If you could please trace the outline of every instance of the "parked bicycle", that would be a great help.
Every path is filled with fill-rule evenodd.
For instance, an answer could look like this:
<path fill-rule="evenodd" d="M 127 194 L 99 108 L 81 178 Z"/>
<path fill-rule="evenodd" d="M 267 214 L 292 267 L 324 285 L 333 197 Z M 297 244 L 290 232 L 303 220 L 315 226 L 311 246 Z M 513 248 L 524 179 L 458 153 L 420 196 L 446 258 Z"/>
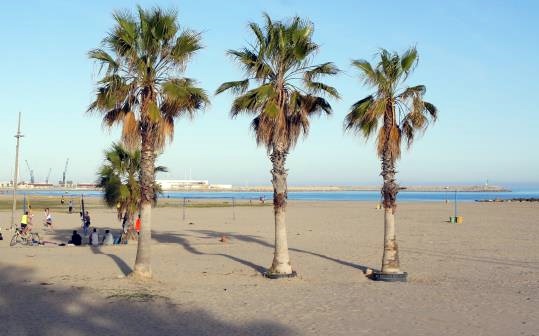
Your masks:
<path fill-rule="evenodd" d="M 38 244 L 42 241 L 41 240 L 38 233 L 30 232 L 24 232 L 20 228 L 16 228 L 13 236 L 10 242 L 10 246 L 14 246 L 18 244 L 30 246 L 37 242 Z"/>

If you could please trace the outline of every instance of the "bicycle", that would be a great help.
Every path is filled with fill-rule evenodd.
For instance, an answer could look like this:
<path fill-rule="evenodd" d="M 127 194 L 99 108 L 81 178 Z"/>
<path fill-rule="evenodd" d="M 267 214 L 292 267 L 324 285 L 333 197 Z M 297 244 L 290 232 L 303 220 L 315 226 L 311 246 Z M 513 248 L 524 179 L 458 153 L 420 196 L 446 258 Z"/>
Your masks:
<path fill-rule="evenodd" d="M 134 240 L 134 241 L 138 240 L 138 234 L 133 225 L 130 225 L 127 230 L 121 234 L 120 243 L 121 244 L 128 244 L 129 239 L 130 240 Z"/>
<path fill-rule="evenodd" d="M 34 241 L 40 242 L 40 238 L 38 233 L 30 232 L 23 232 L 23 230 L 16 228 L 13 236 L 10 242 L 10 246 L 12 247 L 18 244 L 30 246 L 34 245 Z"/>

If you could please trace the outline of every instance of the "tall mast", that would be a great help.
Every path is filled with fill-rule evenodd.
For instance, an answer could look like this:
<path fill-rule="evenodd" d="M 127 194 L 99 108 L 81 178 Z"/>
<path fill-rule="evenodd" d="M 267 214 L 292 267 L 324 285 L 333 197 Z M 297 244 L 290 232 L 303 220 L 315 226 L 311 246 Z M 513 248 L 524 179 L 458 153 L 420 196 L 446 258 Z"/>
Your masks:
<path fill-rule="evenodd" d="M 16 198 L 16 193 L 18 181 L 18 176 L 19 148 L 20 138 L 24 136 L 20 133 L 21 119 L 21 112 L 19 112 L 17 134 L 15 135 L 16 141 L 16 147 L 15 166 L 13 182 L 12 201 L 11 227 L 11 229 L 13 229 L 15 225 Z"/>

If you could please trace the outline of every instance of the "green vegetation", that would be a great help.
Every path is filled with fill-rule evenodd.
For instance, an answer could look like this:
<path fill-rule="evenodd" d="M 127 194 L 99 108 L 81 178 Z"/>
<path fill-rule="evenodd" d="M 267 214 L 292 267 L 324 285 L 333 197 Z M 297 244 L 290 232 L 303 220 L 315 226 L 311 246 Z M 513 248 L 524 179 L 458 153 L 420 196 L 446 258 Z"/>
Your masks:
<path fill-rule="evenodd" d="M 68 212 L 68 207 L 67 203 L 71 198 L 66 196 L 64 206 L 60 202 L 60 196 L 32 196 L 27 197 L 33 210 L 34 214 L 44 211 L 45 208 L 49 208 L 53 212 Z M 0 200 L 0 211 L 11 211 L 12 207 L 12 198 L 2 197 Z M 94 201 L 88 202 L 88 198 L 85 198 L 85 209 L 101 209 L 106 208 L 105 204 L 101 201 L 97 202 Z M 78 212 L 80 207 L 80 196 L 73 198 L 74 212 Z M 18 209 L 22 209 L 23 205 L 23 197 L 19 195 L 17 198 Z"/>
<path fill-rule="evenodd" d="M 104 201 L 110 207 L 116 208 L 120 218 L 126 218 L 126 223 L 132 225 L 135 217 L 135 213 L 139 211 L 141 200 L 140 167 L 141 157 L 140 150 L 129 151 L 118 143 L 114 143 L 111 148 L 105 152 L 105 164 L 101 166 L 98 172 L 98 187 L 102 188 L 104 192 Z M 161 191 L 160 186 L 154 182 L 153 189 L 153 203 L 155 204 L 157 200 L 157 196 Z M 155 173 L 167 171 L 166 167 L 160 166 L 155 168 Z"/>

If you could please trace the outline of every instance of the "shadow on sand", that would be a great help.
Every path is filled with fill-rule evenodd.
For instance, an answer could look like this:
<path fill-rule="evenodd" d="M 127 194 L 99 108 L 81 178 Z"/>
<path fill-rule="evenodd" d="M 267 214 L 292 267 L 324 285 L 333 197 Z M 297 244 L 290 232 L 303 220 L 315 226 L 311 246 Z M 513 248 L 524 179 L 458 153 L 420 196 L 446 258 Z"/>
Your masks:
<path fill-rule="evenodd" d="M 100 247 L 91 246 L 87 245 L 88 240 L 83 235 L 83 244 L 80 248 L 90 248 L 94 254 L 99 254 L 107 256 L 113 260 L 124 275 L 127 275 L 132 272 L 132 268 L 122 259 L 116 255 L 111 253 L 104 253 Z M 47 232 L 47 238 L 51 237 L 55 240 L 61 242 L 66 243 L 70 240 L 73 230 L 55 230 L 53 231 Z M 119 234 L 119 229 L 118 233 L 115 234 Z M 102 239 L 102 237 L 99 238 Z"/>
<path fill-rule="evenodd" d="M 171 335 L 267 335 L 271 336 L 286 335 L 297 335 L 296 331 L 277 323 L 261 320 L 257 320 L 240 324 L 231 323 L 218 319 L 205 310 L 187 308 L 180 304 L 176 304 L 163 297 L 151 297 L 143 302 L 131 299 L 137 294 L 120 298 L 115 296 L 103 297 L 89 289 L 77 287 L 66 288 L 55 284 L 32 282 L 33 272 L 29 268 L 0 266 L 0 305 L 1 335 L 8 335 Z"/>
<path fill-rule="evenodd" d="M 162 243 L 177 243 L 184 247 L 189 252 L 194 254 L 217 255 L 225 257 L 245 265 L 252 268 L 256 271 L 262 273 L 266 271 L 266 268 L 235 256 L 233 256 L 226 254 L 207 254 L 198 250 L 191 245 L 186 237 L 186 235 L 174 233 L 153 233 L 152 237 Z M 228 232 L 220 232 L 209 230 L 187 230 L 203 236 L 200 238 L 207 238 L 218 239 L 221 237 L 225 236 L 235 240 L 257 244 L 269 248 L 273 251 L 273 245 L 265 241 L 258 236 L 246 235 Z M 353 263 L 328 256 L 323 254 L 295 248 L 289 248 L 290 251 L 307 254 L 318 257 L 350 267 L 358 269 L 365 273 L 368 267 L 363 265 Z"/>
<path fill-rule="evenodd" d="M 188 240 L 195 234 L 200 238 L 220 239 L 224 235 L 232 239 L 248 243 L 257 244 L 267 248 L 273 251 L 273 245 L 267 242 L 260 237 L 251 235 L 246 235 L 229 232 L 221 232 L 210 230 L 188 230 L 191 234 L 185 234 L 173 232 L 166 232 L 152 231 L 152 238 L 160 243 L 177 244 L 181 246 L 188 252 L 196 255 L 217 256 L 223 257 L 234 261 L 250 268 L 261 274 L 267 271 L 267 268 L 240 257 L 224 253 L 206 253 L 199 250 Z M 315 252 L 294 248 L 289 248 L 290 251 L 307 254 L 360 270 L 365 273 L 368 268 L 367 266 L 350 262 Z M 98 247 L 92 247 L 93 253 L 106 255 L 112 259 L 125 276 L 133 270 L 130 266 L 126 264 L 124 260 L 113 254 L 109 253 L 105 253 Z M 53 232 L 54 240 L 67 242 L 71 235 L 72 230 L 57 230 Z M 84 238 L 82 242 L 87 242 Z"/>

